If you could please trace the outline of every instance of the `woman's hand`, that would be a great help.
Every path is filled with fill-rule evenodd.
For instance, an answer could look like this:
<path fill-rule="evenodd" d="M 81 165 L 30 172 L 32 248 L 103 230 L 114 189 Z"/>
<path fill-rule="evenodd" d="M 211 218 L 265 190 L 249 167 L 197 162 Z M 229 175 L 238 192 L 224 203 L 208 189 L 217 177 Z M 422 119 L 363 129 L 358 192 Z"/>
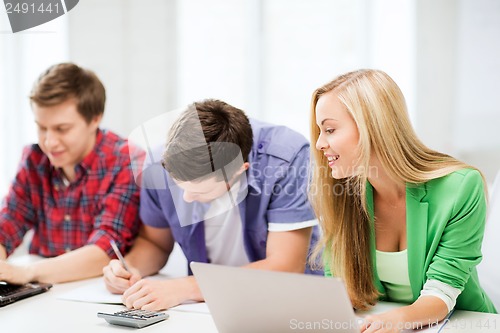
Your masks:
<path fill-rule="evenodd" d="M 398 333 L 403 330 L 416 329 L 420 329 L 431 324 L 437 323 L 445 318 L 448 312 L 445 302 L 439 298 L 434 296 L 424 296 L 418 298 L 413 304 L 405 306 L 383 313 L 375 315 L 370 315 L 365 317 L 361 329 L 361 333 Z"/>
<path fill-rule="evenodd" d="M 404 311 L 400 308 L 393 310 L 381 314 L 375 315 L 370 315 L 364 318 L 364 322 L 361 328 L 361 333 L 398 333 L 405 329 L 411 329 L 413 325 L 412 323 L 405 320 Z"/>

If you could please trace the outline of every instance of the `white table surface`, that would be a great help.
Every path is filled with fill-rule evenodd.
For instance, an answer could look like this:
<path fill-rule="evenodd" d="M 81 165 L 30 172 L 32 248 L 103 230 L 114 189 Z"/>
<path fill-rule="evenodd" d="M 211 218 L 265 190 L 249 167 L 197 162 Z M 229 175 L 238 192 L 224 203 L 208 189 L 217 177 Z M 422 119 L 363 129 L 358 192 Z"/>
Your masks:
<path fill-rule="evenodd" d="M 53 333 L 63 332 L 80 333 L 121 332 L 134 331 L 138 329 L 120 326 L 110 325 L 103 319 L 97 317 L 97 312 L 112 313 L 126 308 L 122 305 L 82 302 L 60 299 L 59 297 L 77 288 L 96 283 L 102 278 L 96 278 L 81 281 L 54 285 L 51 290 L 43 294 L 37 295 L 0 308 L 0 333 L 29 333 L 33 332 L 40 333 L 48 332 Z M 462 332 L 479 333 L 500 332 L 500 315 L 487 314 L 465 311 L 455 311 L 448 324 L 425 328 L 417 332 L 434 333 L 441 332 L 445 333 Z M 217 332 L 214 322 L 210 314 L 169 310 L 169 319 L 141 329 L 137 332 L 166 332 L 185 333 L 198 332 L 208 333 Z M 401 305 L 381 302 L 367 313 L 379 313 Z M 19 263 L 25 261 L 24 257 Z"/>

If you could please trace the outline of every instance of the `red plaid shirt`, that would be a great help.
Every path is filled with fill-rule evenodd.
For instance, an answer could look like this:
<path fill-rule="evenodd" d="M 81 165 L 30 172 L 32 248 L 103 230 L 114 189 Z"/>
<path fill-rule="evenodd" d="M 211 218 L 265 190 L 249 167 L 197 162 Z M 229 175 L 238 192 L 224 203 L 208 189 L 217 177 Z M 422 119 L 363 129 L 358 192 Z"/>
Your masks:
<path fill-rule="evenodd" d="M 54 168 L 37 144 L 26 147 L 23 152 L 23 157 L 17 174 L 2 205 L 0 216 L 0 241 L 9 255 L 20 244 L 25 233 L 30 229 L 35 229 L 29 252 L 47 257 L 53 257 L 89 244 L 95 244 L 104 250 L 110 257 L 114 256 L 109 241 L 114 238 L 123 252 L 130 247 L 138 231 L 140 221 L 138 216 L 139 198 L 139 191 L 135 182 L 131 166 L 127 141 L 109 131 L 98 130 L 95 147 L 75 168 L 77 178 L 66 187 L 63 181 L 61 170 Z"/>

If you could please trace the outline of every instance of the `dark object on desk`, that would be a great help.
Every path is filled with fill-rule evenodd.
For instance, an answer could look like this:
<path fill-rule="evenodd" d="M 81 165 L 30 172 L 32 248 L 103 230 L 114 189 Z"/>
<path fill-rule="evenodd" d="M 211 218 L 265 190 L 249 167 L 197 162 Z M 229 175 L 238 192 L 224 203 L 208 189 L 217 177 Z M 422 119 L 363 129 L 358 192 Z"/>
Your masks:
<path fill-rule="evenodd" d="M 11 284 L 1 281 L 0 282 L 0 307 L 10 304 L 19 300 L 25 298 L 45 292 L 49 290 L 52 286 L 51 284 L 41 283 L 28 283 L 23 285 L 19 285 Z"/>
<path fill-rule="evenodd" d="M 103 313 L 99 312 L 97 316 L 105 319 L 108 323 L 112 324 L 132 327 L 136 328 L 140 328 L 165 320 L 170 316 L 168 314 L 161 312 L 141 310 L 128 309 L 122 311 L 116 312 L 112 314 L 108 313 Z"/>

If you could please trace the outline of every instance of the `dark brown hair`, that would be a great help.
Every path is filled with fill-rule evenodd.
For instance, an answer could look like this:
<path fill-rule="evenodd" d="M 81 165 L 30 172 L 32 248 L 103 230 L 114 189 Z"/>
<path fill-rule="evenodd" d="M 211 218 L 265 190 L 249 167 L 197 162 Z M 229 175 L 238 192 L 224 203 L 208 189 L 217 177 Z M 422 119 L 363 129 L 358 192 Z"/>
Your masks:
<path fill-rule="evenodd" d="M 103 114 L 106 98 L 105 89 L 103 85 L 96 75 L 91 71 L 80 67 L 72 63 L 62 63 L 51 66 L 43 73 L 42 73 L 34 85 L 30 95 L 30 100 L 37 105 L 46 107 L 60 104 L 71 98 L 75 99 L 77 104 L 77 110 L 88 123 L 95 117 Z"/>
<path fill-rule="evenodd" d="M 240 153 L 243 162 L 247 162 L 253 142 L 253 135 L 251 126 L 248 118 L 243 111 L 220 100 L 208 99 L 203 101 L 193 103 L 176 121 L 170 131 L 162 161 L 163 166 L 170 174 L 174 178 L 181 181 L 191 181 L 197 179 L 209 178 L 213 172 L 220 170 L 226 179 L 231 179 L 235 172 L 240 168 L 241 164 L 233 163 Z M 217 179 L 221 181 L 221 176 L 219 172 Z"/>

